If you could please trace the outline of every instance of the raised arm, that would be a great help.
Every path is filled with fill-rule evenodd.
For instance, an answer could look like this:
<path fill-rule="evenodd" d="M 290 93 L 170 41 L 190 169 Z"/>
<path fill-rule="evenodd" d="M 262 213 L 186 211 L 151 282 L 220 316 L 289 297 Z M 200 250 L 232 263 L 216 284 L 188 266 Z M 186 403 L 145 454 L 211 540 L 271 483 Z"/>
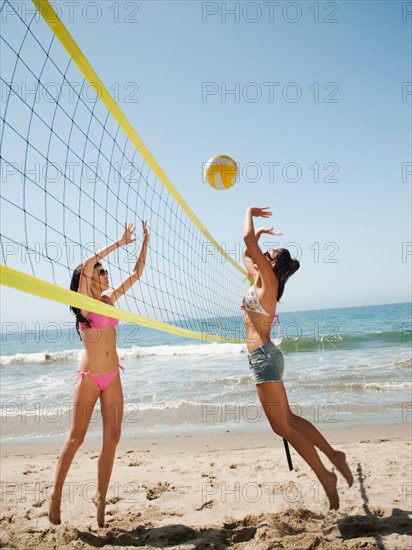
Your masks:
<path fill-rule="evenodd" d="M 83 264 L 83 266 L 79 282 L 78 292 L 87 295 L 91 295 L 89 291 L 89 282 L 93 277 L 93 272 L 95 264 L 99 262 L 109 254 L 118 248 L 125 245 L 135 242 L 136 240 L 133 236 L 134 227 L 132 223 L 126 223 L 124 225 L 124 230 L 122 236 L 116 241 L 88 257 Z"/>
<path fill-rule="evenodd" d="M 258 241 L 260 237 L 263 232 L 263 228 L 255 232 L 253 217 L 260 217 L 269 218 L 272 214 L 268 209 L 268 207 L 260 208 L 252 207 L 254 208 L 249 208 L 246 212 L 244 224 L 244 241 L 246 245 L 246 254 L 255 262 L 260 253 L 262 254 L 258 245 Z"/>
<path fill-rule="evenodd" d="M 245 266 L 249 273 L 249 274 L 253 276 L 257 274 L 257 273 L 253 265 L 261 263 L 265 266 L 267 262 L 262 262 L 263 256 L 262 252 L 258 244 L 258 242 L 262 234 L 270 234 L 276 236 L 283 234 L 274 231 L 274 228 L 266 228 L 262 227 L 255 231 L 253 220 L 253 217 L 258 217 L 269 218 L 272 214 L 267 207 L 261 208 L 254 207 L 248 209 L 246 212 L 244 226 L 244 240 L 246 247 L 243 253 L 243 259 Z"/>
<path fill-rule="evenodd" d="M 143 235 L 143 241 L 141 250 L 139 256 L 133 269 L 130 275 L 119 284 L 116 288 L 111 291 L 107 292 L 107 295 L 114 304 L 123 294 L 125 294 L 131 287 L 141 276 L 143 272 L 145 266 L 148 247 L 149 241 L 149 233 L 146 221 L 142 221 Z"/>

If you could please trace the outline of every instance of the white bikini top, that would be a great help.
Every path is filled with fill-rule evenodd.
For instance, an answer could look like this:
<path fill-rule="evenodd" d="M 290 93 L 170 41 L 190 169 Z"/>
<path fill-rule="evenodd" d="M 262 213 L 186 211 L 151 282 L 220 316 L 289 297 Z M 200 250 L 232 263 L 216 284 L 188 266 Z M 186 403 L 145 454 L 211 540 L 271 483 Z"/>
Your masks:
<path fill-rule="evenodd" d="M 272 316 L 264 310 L 259 301 L 257 295 L 257 294 L 253 284 L 248 290 L 243 298 L 242 303 L 241 309 L 243 309 L 247 311 L 251 311 L 262 314 L 269 317 Z M 280 320 L 277 314 L 273 317 L 272 326 L 278 323 L 278 339 L 280 336 Z"/>
<path fill-rule="evenodd" d="M 270 317 L 271 315 L 265 311 L 265 310 L 261 305 L 258 299 L 256 291 L 253 284 L 248 290 L 242 300 L 243 308 L 247 311 L 251 311 L 265 315 Z"/>

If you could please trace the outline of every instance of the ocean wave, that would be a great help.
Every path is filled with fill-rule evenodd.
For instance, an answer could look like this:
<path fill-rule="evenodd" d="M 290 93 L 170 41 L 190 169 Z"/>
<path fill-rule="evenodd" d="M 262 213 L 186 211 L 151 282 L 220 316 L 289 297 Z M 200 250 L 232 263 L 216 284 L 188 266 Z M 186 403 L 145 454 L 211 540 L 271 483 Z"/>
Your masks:
<path fill-rule="evenodd" d="M 318 370 L 317 372 L 311 373 L 311 379 L 316 378 L 323 378 L 333 376 L 334 380 L 345 381 L 363 380 L 366 378 L 384 377 L 389 378 L 397 375 L 401 375 L 404 371 L 408 372 L 412 367 L 412 358 L 397 358 L 393 360 L 389 360 L 385 358 L 379 359 L 375 358 L 368 362 L 359 358 L 359 361 L 347 362 L 334 366 L 329 363 L 323 367 L 322 371 Z M 389 375 L 389 371 L 392 373 Z"/>
<path fill-rule="evenodd" d="M 137 346 L 129 349 L 123 348 L 118 350 L 119 358 L 122 359 L 126 359 L 151 356 L 169 356 L 192 355 L 199 355 L 203 356 L 208 355 L 226 355 L 244 353 L 246 352 L 246 344 L 212 343 L 208 344 L 183 345 L 179 346 L 165 345 L 146 347 L 141 347 Z"/>
<path fill-rule="evenodd" d="M 188 419 L 193 413 L 208 414 L 206 415 L 217 414 L 221 408 L 230 410 L 232 408 L 241 409 L 246 407 L 250 407 L 250 403 L 212 401 L 208 400 L 204 401 L 176 400 L 172 401 L 137 402 L 125 401 L 124 406 L 124 415 L 127 422 L 140 413 L 146 413 L 161 414 L 167 411 L 175 411 L 183 414 L 188 413 Z M 45 402 L 40 403 L 36 402 L 32 404 L 28 403 L 13 403 L 7 404 L 0 409 L 0 417 L 3 421 L 7 418 L 27 418 L 44 419 L 51 418 L 55 421 L 65 416 L 71 417 L 73 413 L 73 403 L 67 403 L 61 404 L 55 401 Z M 92 424 L 100 420 L 101 408 L 97 403 L 93 411 Z"/>
<path fill-rule="evenodd" d="M 287 354 L 325 350 L 326 351 L 373 348 L 374 346 L 391 344 L 398 345 L 404 342 L 404 332 L 400 331 L 378 333 L 368 333 L 364 335 L 326 335 L 317 337 L 309 336 L 294 338 L 285 336 L 281 338 L 272 340 L 281 350 Z M 200 343 L 199 344 L 138 346 L 127 348 L 118 348 L 119 360 L 130 360 L 153 356 L 163 357 L 180 356 L 207 356 L 220 355 L 224 356 L 247 353 L 246 343 L 233 344 L 229 343 Z M 78 363 L 82 353 L 81 349 L 58 351 L 46 351 L 34 353 L 18 353 L 14 355 L 0 355 L 0 367 L 14 365 L 35 364 Z"/>
<path fill-rule="evenodd" d="M 66 363 L 79 362 L 82 350 L 64 350 L 57 352 L 46 352 L 30 353 L 26 354 L 20 353 L 8 356 L 0 356 L 0 366 L 35 364 L 43 364 Z"/>
<path fill-rule="evenodd" d="M 142 347 L 138 346 L 130 348 L 122 348 L 118 349 L 119 360 L 127 360 L 151 356 L 171 356 L 194 355 L 200 356 L 215 355 L 230 355 L 243 353 L 247 352 L 245 344 L 213 343 L 195 345 L 166 345 Z M 52 352 L 30 353 L 26 354 L 20 353 L 9 356 L 0 356 L 0 366 L 4 366 L 30 364 L 44 364 L 78 362 L 81 356 L 82 350 L 65 350 L 57 352 Z"/>
<path fill-rule="evenodd" d="M 68 415 L 70 418 L 73 413 L 73 403 L 69 402 L 60 403 L 56 398 L 50 401 L 44 400 L 41 402 L 33 400 L 33 403 L 27 402 L 22 403 L 16 402 L 4 404 L 0 409 L 0 418 L 33 418 L 42 419 L 51 418 L 60 420 L 63 416 Z M 245 404 L 233 403 L 224 403 L 212 401 L 177 400 L 173 401 L 157 401 L 143 402 L 125 401 L 124 406 L 124 416 L 129 419 L 140 412 L 151 413 L 160 413 L 166 411 L 179 411 L 183 413 L 186 411 L 192 412 L 196 411 L 202 413 L 203 409 L 210 414 L 211 410 L 216 411 L 219 406 L 245 406 Z M 101 411 L 100 403 L 96 403 L 93 412 L 91 423 L 93 423 L 100 419 Z"/>
<path fill-rule="evenodd" d="M 403 343 L 407 343 L 408 334 L 404 331 L 394 331 L 372 332 L 354 335 L 348 334 L 331 334 L 291 337 L 287 335 L 283 335 L 281 345 L 282 350 L 290 353 L 302 351 L 315 351 L 321 349 L 356 349 L 368 347 L 370 348 L 379 345 L 389 345 L 387 344 L 399 345 Z"/>
<path fill-rule="evenodd" d="M 213 421 L 222 422 L 254 422 L 265 419 L 265 414 L 259 402 L 253 398 L 249 400 L 204 400 L 200 401 L 182 400 L 145 402 L 124 402 L 124 426 L 138 423 L 155 425 L 159 423 L 173 425 L 183 423 L 192 423 L 197 424 L 201 427 L 204 423 Z M 68 403 L 60 404 L 54 401 L 41 403 L 36 406 L 28 404 L 8 404 L 0 409 L 0 419 L 6 429 L 6 422 L 18 422 L 12 426 L 19 428 L 29 427 L 35 425 L 41 431 L 47 429 L 65 425 L 69 427 L 73 413 L 73 405 Z M 331 419 L 337 414 L 356 412 L 391 410 L 399 410 L 399 404 L 395 400 L 390 403 L 371 401 L 362 403 L 339 400 L 339 406 L 334 400 L 338 397 L 331 395 L 330 400 L 319 403 L 304 398 L 290 402 L 291 411 L 300 416 L 304 413 L 330 415 Z M 91 427 L 100 426 L 101 418 L 101 410 L 100 405 L 96 403 L 90 423 Z M 368 388 L 354 388 L 355 391 L 370 390 L 378 391 L 384 388 L 372 388 L 370 384 Z"/>
<path fill-rule="evenodd" d="M 392 391 L 412 388 L 412 382 L 386 382 L 374 381 L 364 382 L 356 381 L 338 382 L 334 381 L 330 383 L 322 383 L 322 392 L 328 392 L 332 395 L 333 392 L 345 392 L 384 391 Z M 305 387 L 307 390 L 311 388 L 319 388 L 319 383 L 307 383 L 305 380 Z"/>
<path fill-rule="evenodd" d="M 250 375 L 244 375 L 242 376 L 236 376 L 216 377 L 205 381 L 206 384 L 211 385 L 219 385 L 240 386 L 247 385 L 247 386 L 251 384 L 252 376 Z"/>

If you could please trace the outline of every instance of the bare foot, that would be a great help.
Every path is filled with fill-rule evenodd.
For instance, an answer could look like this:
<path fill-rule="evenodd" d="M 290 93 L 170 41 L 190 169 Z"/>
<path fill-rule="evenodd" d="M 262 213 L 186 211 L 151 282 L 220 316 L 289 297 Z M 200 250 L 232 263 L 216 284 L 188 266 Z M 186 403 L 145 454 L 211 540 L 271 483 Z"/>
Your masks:
<path fill-rule="evenodd" d="M 97 509 L 97 522 L 99 527 L 104 527 L 105 519 L 105 500 L 101 499 L 97 492 L 95 495 L 93 495 L 92 499 Z"/>
<path fill-rule="evenodd" d="M 334 464 L 338 470 L 346 480 L 350 488 L 353 483 L 353 477 L 348 465 L 346 461 L 346 456 L 344 452 L 339 451 L 335 451 L 335 457 Z"/>
<path fill-rule="evenodd" d="M 339 498 L 337 490 L 337 476 L 333 472 L 329 472 L 326 479 L 324 483 L 322 483 L 324 489 L 329 500 L 330 507 L 328 508 L 331 510 L 339 510 Z"/>
<path fill-rule="evenodd" d="M 61 503 L 61 497 L 52 495 L 50 500 L 48 516 L 50 522 L 56 525 L 62 524 L 61 523 L 61 517 L 60 513 Z"/>

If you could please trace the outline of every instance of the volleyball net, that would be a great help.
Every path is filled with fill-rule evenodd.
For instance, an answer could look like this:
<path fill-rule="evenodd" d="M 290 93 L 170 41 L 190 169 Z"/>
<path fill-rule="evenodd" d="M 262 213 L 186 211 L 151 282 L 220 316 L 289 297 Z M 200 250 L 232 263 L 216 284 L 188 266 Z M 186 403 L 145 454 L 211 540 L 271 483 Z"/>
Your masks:
<path fill-rule="evenodd" d="M 210 341 L 239 342 L 245 339 L 238 321 L 241 296 L 249 285 L 246 272 L 220 247 L 180 195 L 149 151 L 47 0 L 32 0 L 37 11 L 28 22 L 17 12 L 14 2 L 4 0 L 0 9 L 14 14 L 12 22 L 2 25 L 1 44 L 2 61 L 1 80 L 0 150 L 1 164 L 1 283 L 44 298 L 167 332 Z M 103 260 L 109 271 L 111 284 L 117 285 L 132 271 L 142 243 L 141 220 L 147 220 L 150 233 L 150 244 L 143 276 L 119 301 L 115 310 L 106 304 L 68 290 L 74 268 L 92 254 L 118 238 L 126 220 L 136 224 L 136 243 L 117 250 Z"/>

